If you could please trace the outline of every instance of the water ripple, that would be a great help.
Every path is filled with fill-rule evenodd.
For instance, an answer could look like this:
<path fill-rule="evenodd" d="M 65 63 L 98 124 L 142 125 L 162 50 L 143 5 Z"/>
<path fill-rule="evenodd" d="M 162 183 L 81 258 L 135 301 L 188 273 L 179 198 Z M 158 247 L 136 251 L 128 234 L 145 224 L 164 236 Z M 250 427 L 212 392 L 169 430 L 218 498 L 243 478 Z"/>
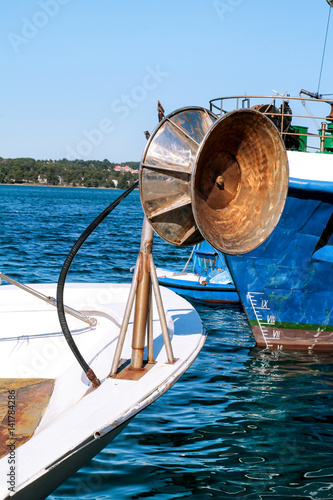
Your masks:
<path fill-rule="evenodd" d="M 181 499 L 201 500 L 210 499 L 303 499 L 324 500 L 333 498 L 333 420 L 332 416 L 333 390 L 333 356 L 328 354 L 271 353 L 255 346 L 245 315 L 240 308 L 208 308 L 197 306 L 208 333 L 207 341 L 197 360 L 172 389 L 134 419 L 115 441 L 49 496 L 49 500 L 70 499 L 133 500 L 147 498 L 162 500 Z M 24 282 L 56 282 L 65 257 L 84 228 L 120 193 L 114 190 L 42 188 L 0 186 L 1 196 L 0 271 Z M 138 192 L 134 192 L 102 224 L 76 257 L 69 274 L 68 281 L 131 281 L 129 270 L 134 264 L 139 247 L 142 218 L 142 212 Z M 156 264 L 182 270 L 190 250 L 175 248 L 155 237 L 154 250 Z"/>

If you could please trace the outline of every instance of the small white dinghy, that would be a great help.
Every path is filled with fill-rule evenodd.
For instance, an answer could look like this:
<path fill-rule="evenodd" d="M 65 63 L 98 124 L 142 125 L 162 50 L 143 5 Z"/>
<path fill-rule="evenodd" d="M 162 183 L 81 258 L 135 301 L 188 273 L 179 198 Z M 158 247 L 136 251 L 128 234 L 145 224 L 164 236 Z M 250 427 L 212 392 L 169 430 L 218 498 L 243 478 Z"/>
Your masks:
<path fill-rule="evenodd" d="M 66 289 L 66 300 L 69 305 L 98 320 L 94 328 L 74 317 L 68 320 L 75 341 L 80 351 L 100 378 L 102 384 L 94 390 L 70 350 L 60 328 L 56 310 L 37 298 L 13 286 L 1 286 L 0 292 L 1 349 L 0 376 L 0 406 L 1 416 L 0 473 L 1 483 L 0 498 L 31 499 L 37 500 L 44 498 L 86 462 L 112 441 L 134 416 L 168 390 L 187 369 L 200 351 L 205 339 L 200 319 L 191 305 L 174 293 L 166 289 L 161 290 L 172 348 L 176 361 L 169 364 L 163 338 L 160 321 L 153 319 L 153 333 L 154 362 L 145 363 L 142 370 L 131 370 L 126 362 L 131 358 L 131 336 L 126 336 L 118 373 L 114 378 L 109 376 L 129 292 L 129 285 L 97 284 L 67 284 Z M 37 290 L 49 296 L 55 296 L 56 285 L 38 285 Z M 158 318 L 155 300 L 153 306 L 153 318 Z M 131 316 L 128 331 L 132 332 L 133 320 Z"/>
<path fill-rule="evenodd" d="M 0 357 L 0 498 L 42 500 L 71 475 L 113 440 L 133 417 L 169 389 L 193 362 L 205 342 L 205 334 L 199 316 L 190 304 L 170 290 L 160 290 L 152 254 L 153 230 L 145 217 L 143 225 L 141 245 L 131 285 L 121 284 L 67 284 L 64 306 L 64 290 L 67 273 L 78 249 L 97 226 L 138 183 L 135 183 L 95 219 L 79 238 L 71 250 L 60 273 L 58 284 L 24 285 L 0 272 L 0 277 L 13 284 L 0 287 L 1 352 Z"/>
<path fill-rule="evenodd" d="M 277 183 L 280 174 L 287 179 L 287 157 L 278 131 L 268 118 L 254 110 L 239 110 L 228 115 L 233 119 L 250 119 L 253 130 L 259 129 L 276 146 L 267 152 L 263 138 L 246 144 L 240 163 L 224 151 L 225 140 L 229 140 L 229 117 L 217 121 L 214 115 L 203 108 L 189 107 L 172 113 L 162 120 L 149 139 L 142 158 L 140 172 L 140 197 L 145 216 L 139 253 L 131 285 L 71 284 L 65 287 L 66 276 L 77 251 L 95 228 L 136 185 L 136 183 L 99 215 L 82 234 L 69 253 L 61 271 L 57 285 L 25 286 L 0 273 L 1 277 L 13 285 L 0 287 L 0 413 L 0 499 L 41 500 L 110 442 L 138 412 L 145 408 L 171 387 L 193 362 L 204 343 L 205 335 L 200 319 L 191 305 L 178 295 L 167 289 L 160 290 L 152 254 L 153 230 L 165 240 L 178 246 L 192 246 L 205 239 L 214 247 L 221 248 L 224 237 L 232 254 L 244 253 L 255 248 L 271 234 L 280 216 L 287 190 L 287 182 Z M 278 186 L 282 202 L 269 204 L 269 212 L 264 210 L 257 215 L 256 196 L 265 201 L 274 198 L 273 186 Z M 262 150 L 260 189 L 249 188 L 248 184 Z M 234 199 L 241 197 L 239 224 L 235 227 Z M 57 306 L 58 316 L 52 307 Z"/>

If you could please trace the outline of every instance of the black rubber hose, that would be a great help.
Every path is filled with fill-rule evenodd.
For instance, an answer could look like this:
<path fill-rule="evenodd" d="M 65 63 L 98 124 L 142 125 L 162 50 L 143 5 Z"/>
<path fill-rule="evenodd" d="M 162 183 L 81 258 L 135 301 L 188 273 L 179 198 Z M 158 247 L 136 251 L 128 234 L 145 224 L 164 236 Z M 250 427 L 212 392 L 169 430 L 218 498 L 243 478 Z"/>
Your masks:
<path fill-rule="evenodd" d="M 114 208 L 138 186 L 139 181 L 136 182 L 107 207 L 84 231 L 78 239 L 70 251 L 64 263 L 59 276 L 57 288 L 57 307 L 58 315 L 61 327 L 66 340 L 74 355 L 90 381 L 91 381 L 94 387 L 98 387 L 100 382 L 93 371 L 86 362 L 79 351 L 72 336 L 67 323 L 65 315 L 63 299 L 64 288 L 67 275 L 71 264 L 81 246 L 102 221 L 107 217 Z"/>

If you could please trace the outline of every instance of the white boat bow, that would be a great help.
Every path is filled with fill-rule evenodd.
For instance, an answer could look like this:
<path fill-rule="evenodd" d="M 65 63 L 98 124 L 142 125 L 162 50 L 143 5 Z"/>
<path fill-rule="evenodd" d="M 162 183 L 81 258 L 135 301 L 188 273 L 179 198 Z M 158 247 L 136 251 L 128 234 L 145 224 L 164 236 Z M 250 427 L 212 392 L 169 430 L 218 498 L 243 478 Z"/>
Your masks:
<path fill-rule="evenodd" d="M 50 305 L 11 285 L 0 287 L 1 355 L 0 371 L 1 385 L 1 444 L 0 477 L 9 479 L 1 483 L 0 498 L 25 498 L 42 499 L 109 443 L 136 414 L 150 404 L 175 383 L 191 364 L 199 352 L 205 340 L 205 334 L 199 317 L 191 305 L 168 289 L 161 290 L 172 347 L 176 361 L 172 364 L 168 363 L 159 320 L 153 319 L 153 330 L 155 363 L 146 364 L 141 372 L 132 372 L 126 368 L 115 377 L 109 377 L 110 369 L 129 292 L 129 285 L 100 284 L 67 284 L 66 289 L 66 304 L 98 320 L 95 329 L 72 316 L 68 320 L 74 339 L 79 349 L 101 381 L 101 386 L 91 390 L 91 385 L 70 350 L 60 328 L 56 310 Z M 121 363 L 131 359 L 131 336 L 127 335 L 124 344 Z M 54 296 L 56 285 L 30 285 L 44 294 Z M 153 300 L 153 318 L 159 317 Z M 131 316 L 128 329 L 130 334 L 134 323 Z M 9 408 L 13 409 L 12 418 L 7 420 Z"/>

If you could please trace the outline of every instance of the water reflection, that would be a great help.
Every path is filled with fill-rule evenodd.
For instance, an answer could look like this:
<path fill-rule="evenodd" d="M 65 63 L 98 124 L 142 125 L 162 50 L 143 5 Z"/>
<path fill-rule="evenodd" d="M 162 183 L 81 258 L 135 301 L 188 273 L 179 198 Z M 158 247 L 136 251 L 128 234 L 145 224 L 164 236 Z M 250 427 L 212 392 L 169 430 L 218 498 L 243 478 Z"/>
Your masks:
<path fill-rule="evenodd" d="M 170 391 L 134 419 L 123 433 L 107 448 L 57 490 L 49 499 L 104 499 L 120 500 L 150 498 L 164 500 L 185 498 L 198 499 L 288 499 L 292 498 L 321 500 L 333 498 L 333 423 L 332 414 L 333 356 L 328 354 L 272 353 L 256 348 L 244 313 L 240 308 L 226 309 L 197 307 L 208 331 L 206 344 L 195 363 Z M 63 261 L 75 240 L 92 219 L 119 194 L 105 190 L 22 188 L 3 186 L 2 191 L 3 210 L 0 214 L 2 255 L 1 270 L 17 279 L 28 282 L 57 281 Z M 71 269 L 69 281 L 131 281 L 129 270 L 134 263 L 139 246 L 142 215 L 138 193 L 132 193 L 123 209 L 115 210 L 88 243 L 82 247 Z M 162 267 L 169 266 L 181 270 L 189 255 L 188 249 L 175 248 L 156 238 L 154 243 L 156 264 Z M 118 230 L 125 227 L 125 234 Z"/>
<path fill-rule="evenodd" d="M 199 358 L 173 389 L 133 420 L 125 432 L 75 477 L 66 483 L 73 486 L 89 478 L 91 468 L 98 470 L 97 462 L 113 469 L 101 473 L 100 498 L 115 499 L 133 499 L 146 498 L 171 499 L 242 498 L 252 500 L 279 498 L 315 499 L 320 500 L 333 498 L 333 440 L 332 407 L 333 355 L 276 352 L 272 353 L 255 347 L 245 316 L 241 309 L 208 309 L 201 307 L 200 313 L 208 330 L 207 342 Z"/>

